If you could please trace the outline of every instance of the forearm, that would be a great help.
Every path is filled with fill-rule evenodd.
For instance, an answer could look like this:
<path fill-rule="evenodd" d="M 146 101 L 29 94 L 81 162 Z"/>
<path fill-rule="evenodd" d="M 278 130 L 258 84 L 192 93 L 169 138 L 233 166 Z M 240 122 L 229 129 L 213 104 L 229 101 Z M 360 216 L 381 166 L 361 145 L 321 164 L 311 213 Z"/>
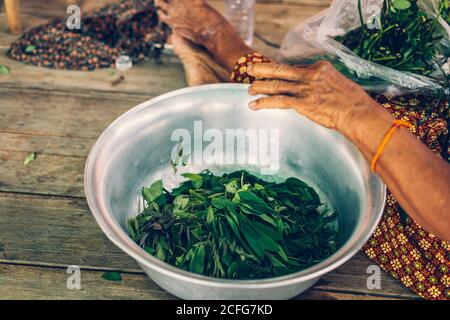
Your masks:
<path fill-rule="evenodd" d="M 437 157 L 413 135 L 407 129 L 399 128 L 389 141 L 381 156 L 377 165 L 377 173 L 382 179 L 399 202 L 402 207 L 411 217 L 428 231 L 445 240 L 450 240 L 450 165 Z M 394 121 L 393 117 L 373 100 L 371 110 L 364 114 L 349 118 L 350 123 L 346 123 L 344 128 L 339 128 L 361 151 L 368 161 L 372 160 L 382 140 Z"/>
<path fill-rule="evenodd" d="M 243 40 L 239 38 L 239 37 L 235 31 L 225 26 L 224 30 L 220 30 L 216 36 L 208 41 L 204 45 L 212 55 L 214 59 L 231 72 L 239 58 L 249 53 L 253 52 L 253 49 L 247 46 Z"/>

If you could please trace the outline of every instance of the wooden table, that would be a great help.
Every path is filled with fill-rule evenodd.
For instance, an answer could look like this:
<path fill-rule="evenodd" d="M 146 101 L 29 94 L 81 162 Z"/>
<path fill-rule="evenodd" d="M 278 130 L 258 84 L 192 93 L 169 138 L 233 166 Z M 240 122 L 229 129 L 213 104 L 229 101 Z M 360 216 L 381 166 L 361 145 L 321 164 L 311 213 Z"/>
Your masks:
<path fill-rule="evenodd" d="M 163 93 L 185 86 L 182 67 L 174 56 L 166 55 L 162 66 L 150 61 L 141 63 L 127 72 L 125 81 L 114 87 L 110 69 L 91 72 L 59 71 L 24 65 L 6 58 L 5 53 L 14 36 L 6 32 L 6 16 L 0 12 L 0 64 L 10 67 L 10 75 L 0 75 L 0 299 L 170 299 L 175 298 L 157 286 L 140 270 L 133 260 L 111 243 L 96 224 L 85 201 L 83 187 L 83 170 L 87 154 L 101 132 L 116 118 L 137 104 Z M 416 297 L 396 280 L 382 271 L 381 290 L 368 290 L 367 285 L 367 267 L 373 264 L 362 254 L 357 254 L 354 258 L 335 271 L 323 277 L 314 287 L 298 298 L 307 299 L 407 299 Z M 284 34 L 294 25 L 325 8 L 320 5 L 329 1 L 290 0 L 288 4 L 263 3 L 257 6 L 257 49 L 270 54 L 276 51 L 265 43 L 279 44 Z M 81 290 L 69 290 L 66 286 L 67 275 L 66 268 L 70 265 L 81 266 Z M 42 22 L 46 19 L 33 14 L 23 14 L 24 29 Z M 122 282 L 112 282 L 102 279 L 102 274 L 109 270 L 119 270 L 123 278 Z M 37 157 L 30 165 L 24 166 L 24 160 L 30 152 L 36 152 Z M 215 7 L 221 8 L 221 2 L 214 2 Z"/>

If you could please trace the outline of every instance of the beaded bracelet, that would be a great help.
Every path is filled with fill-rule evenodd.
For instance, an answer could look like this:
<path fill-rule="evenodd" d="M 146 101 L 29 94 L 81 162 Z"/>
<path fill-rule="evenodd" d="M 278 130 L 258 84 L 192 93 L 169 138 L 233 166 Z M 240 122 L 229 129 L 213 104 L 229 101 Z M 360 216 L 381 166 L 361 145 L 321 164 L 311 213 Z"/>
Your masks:
<path fill-rule="evenodd" d="M 247 70 L 248 66 L 258 63 L 268 63 L 272 61 L 270 59 L 258 53 L 250 53 L 241 57 L 237 62 L 231 74 L 230 81 L 236 83 L 245 83 L 249 84 L 256 80 L 256 78 L 248 75 Z"/>

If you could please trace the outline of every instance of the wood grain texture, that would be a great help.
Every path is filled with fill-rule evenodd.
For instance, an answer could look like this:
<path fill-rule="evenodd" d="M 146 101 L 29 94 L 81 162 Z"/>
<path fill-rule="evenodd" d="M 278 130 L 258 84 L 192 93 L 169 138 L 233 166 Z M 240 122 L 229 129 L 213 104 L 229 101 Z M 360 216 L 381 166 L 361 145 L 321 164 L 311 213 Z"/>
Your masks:
<path fill-rule="evenodd" d="M 2 98 L 0 114 L 0 191 L 18 192 L 73 196 L 83 197 L 83 175 L 85 160 L 91 147 L 99 135 L 113 120 L 132 107 L 147 99 L 132 96 L 122 97 L 118 96 L 110 97 L 104 96 L 76 95 L 65 93 L 49 93 L 41 90 L 29 91 L 25 96 L 21 90 L 5 90 L 0 87 L 0 94 Z M 30 152 L 36 152 L 37 157 L 30 165 L 24 166 L 23 161 Z"/>
<path fill-rule="evenodd" d="M 170 56 L 164 58 L 163 63 L 158 63 L 154 61 L 144 61 L 122 74 L 126 79 L 115 86 L 114 82 L 119 77 L 119 73 L 111 69 L 101 69 L 90 72 L 59 70 L 38 67 L 24 64 L 8 58 L 3 51 L 0 55 L 0 63 L 9 67 L 11 71 L 9 75 L 0 77 L 0 86 L 5 87 L 21 87 L 35 89 L 40 89 L 49 91 L 53 89 L 61 90 L 69 92 L 99 90 L 113 93 L 142 94 L 150 97 L 186 86 L 183 75 L 182 67 L 179 61 Z"/>
<path fill-rule="evenodd" d="M 0 265 L 0 299 L 71 299 L 81 300 L 94 299 L 121 299 L 132 300 L 143 299 L 148 300 L 171 299 L 175 299 L 175 297 L 164 291 L 151 281 L 145 275 L 127 274 L 122 274 L 122 281 L 118 282 L 113 282 L 102 279 L 103 272 L 97 271 L 81 270 L 81 290 L 75 289 L 71 290 L 67 288 L 67 279 L 70 275 L 66 273 L 66 268 L 49 268 L 9 265 Z"/>
<path fill-rule="evenodd" d="M 94 271 L 81 269 L 81 290 L 75 289 L 71 290 L 67 288 L 67 279 L 70 275 L 66 273 L 66 268 L 50 268 L 0 264 L 0 299 L 75 299 L 79 300 L 88 299 L 109 299 L 144 300 L 175 299 L 177 298 L 166 292 L 149 279 L 146 275 L 140 274 L 121 273 L 122 281 L 118 282 L 113 282 L 102 279 L 103 271 Z M 313 288 L 294 299 L 301 300 L 309 300 L 313 299 L 330 300 L 355 300 L 366 299 L 370 300 L 385 299 L 389 299 L 389 297 L 382 297 L 375 295 L 346 293 L 331 291 L 325 291 L 315 288 Z"/>
<path fill-rule="evenodd" d="M 4 254 L 0 253 L 0 262 L 19 263 L 31 263 L 41 265 L 47 264 L 54 266 L 78 265 L 89 269 L 118 269 L 127 272 L 142 273 L 133 260 L 113 245 L 104 235 L 96 224 L 86 204 L 84 199 L 69 199 L 28 195 L 6 194 L 0 194 L 0 245 Z M 410 298 L 415 297 L 408 290 L 403 288 L 395 279 L 383 272 L 381 282 L 382 290 L 367 290 L 367 267 L 373 264 L 364 256 L 358 254 L 351 260 L 335 271 L 326 275 L 316 284 L 315 288 L 324 291 L 330 290 L 345 293 Z M 23 233 L 28 236 L 22 238 Z"/>
<path fill-rule="evenodd" d="M 326 8 L 322 6 L 307 6 L 291 4 L 277 4 L 267 3 L 265 4 L 257 4 L 255 7 L 256 16 L 255 17 L 255 33 L 273 44 L 280 46 L 287 32 L 297 25 L 320 12 Z M 213 7 L 222 13 L 224 9 L 224 4 L 222 0 L 217 2 L 212 2 Z"/>

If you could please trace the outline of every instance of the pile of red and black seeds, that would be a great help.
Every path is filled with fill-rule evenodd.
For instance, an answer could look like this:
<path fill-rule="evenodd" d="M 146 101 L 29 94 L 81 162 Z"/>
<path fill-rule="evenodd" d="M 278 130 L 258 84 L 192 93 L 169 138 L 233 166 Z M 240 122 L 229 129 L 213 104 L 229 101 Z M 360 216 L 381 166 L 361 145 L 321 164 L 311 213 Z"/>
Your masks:
<path fill-rule="evenodd" d="M 69 30 L 64 19 L 55 20 L 24 33 L 22 37 L 12 44 L 8 54 L 12 58 L 28 64 L 60 69 L 81 70 L 93 70 L 99 68 L 106 68 L 114 66 L 115 60 L 119 55 L 129 55 L 135 63 L 147 57 L 159 57 L 168 35 L 168 29 L 159 23 L 158 18 L 153 0 L 123 0 L 117 3 L 106 6 L 88 15 L 82 17 L 81 30 Z"/>

